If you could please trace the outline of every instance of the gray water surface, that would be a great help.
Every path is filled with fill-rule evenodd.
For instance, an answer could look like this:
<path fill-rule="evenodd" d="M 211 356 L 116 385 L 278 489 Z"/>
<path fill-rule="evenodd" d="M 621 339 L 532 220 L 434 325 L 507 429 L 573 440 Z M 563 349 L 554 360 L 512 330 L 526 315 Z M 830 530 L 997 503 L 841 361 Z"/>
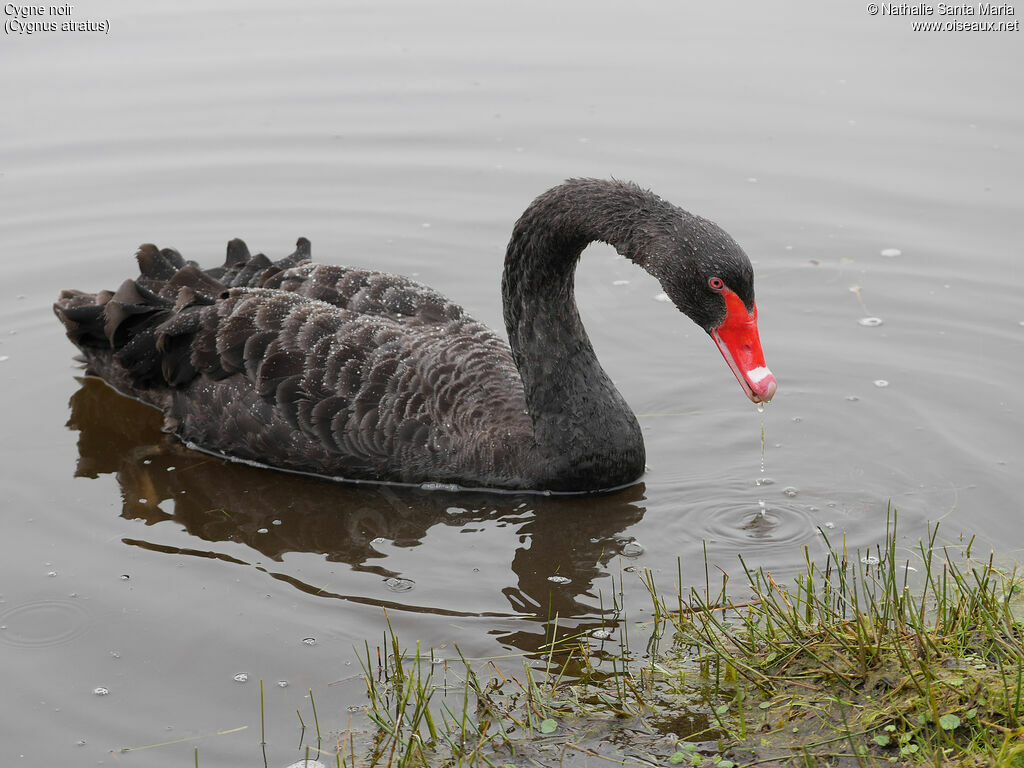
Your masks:
<path fill-rule="evenodd" d="M 824 549 L 819 529 L 857 549 L 880 541 L 891 502 L 909 545 L 940 519 L 948 537 L 976 534 L 1008 561 L 1021 558 L 1021 382 L 1024 378 L 1022 34 L 912 32 L 910 18 L 868 15 L 862 4 L 770 3 L 695 4 L 586 2 L 434 3 L 135 3 L 99 1 L 74 6 L 79 19 L 109 19 L 109 33 L 5 34 L 0 42 L 0 387 L 3 554 L 0 564 L 0 764 L 190 766 L 198 744 L 202 765 L 260 765 L 258 680 L 265 682 L 269 766 L 299 760 L 297 708 L 309 718 L 307 689 L 314 689 L 322 730 L 341 730 L 365 697 L 356 650 L 382 643 L 385 610 L 403 641 L 480 658 L 536 652 L 555 613 L 565 630 L 601 628 L 621 575 L 629 614 L 642 620 L 648 599 L 636 573 L 647 567 L 670 595 L 680 568 L 684 585 L 704 584 L 704 544 L 713 565 L 738 574 L 737 554 L 783 578 Z M 658 297 L 660 285 L 603 245 L 587 249 L 576 280 L 580 310 L 600 359 L 640 417 L 650 469 L 640 484 L 609 496 L 569 499 L 346 486 L 228 463 L 174 445 L 160 431 L 160 415 L 81 376 L 50 305 L 62 288 L 113 288 L 134 272 L 133 251 L 143 241 L 171 247 L 204 264 L 219 263 L 232 236 L 278 258 L 306 235 L 318 260 L 406 273 L 444 292 L 494 328 L 502 329 L 499 288 L 502 257 L 512 224 L 533 197 L 571 175 L 628 178 L 726 228 L 754 259 L 762 343 L 781 389 L 765 413 L 765 473 L 761 473 L 761 420 L 706 335 Z"/>

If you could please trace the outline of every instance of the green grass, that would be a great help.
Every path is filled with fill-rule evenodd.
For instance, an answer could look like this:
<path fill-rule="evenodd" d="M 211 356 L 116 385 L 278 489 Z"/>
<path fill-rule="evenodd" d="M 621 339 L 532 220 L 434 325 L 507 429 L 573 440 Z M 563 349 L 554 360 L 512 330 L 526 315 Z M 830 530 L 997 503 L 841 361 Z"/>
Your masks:
<path fill-rule="evenodd" d="M 873 553 L 850 553 L 826 540 L 829 554 L 822 565 L 808 560 L 790 588 L 777 584 L 769 573 L 741 565 L 752 596 L 742 607 L 726 596 L 727 581 L 714 598 L 691 591 L 686 609 L 672 617 L 678 634 L 698 649 L 698 655 L 718 679 L 734 680 L 735 697 L 722 724 L 747 754 L 797 752 L 792 765 L 810 754 L 815 760 L 844 758 L 852 765 L 875 765 L 892 763 L 959 766 L 1024 766 L 1024 707 L 1022 627 L 1018 611 L 1020 586 L 1016 573 L 997 570 L 992 559 L 975 560 L 969 542 L 959 554 L 937 545 L 937 527 L 910 553 L 898 548 L 894 516 L 881 546 Z M 743 721 L 761 710 L 756 746 Z"/>
<path fill-rule="evenodd" d="M 900 549 L 894 513 L 887 523 L 885 539 L 873 552 L 851 552 L 825 538 L 827 554 L 820 563 L 809 558 L 791 584 L 778 584 L 771 573 L 739 563 L 740 586 L 734 590 L 727 574 L 712 586 L 709 574 L 700 589 L 684 586 L 680 575 L 669 598 L 648 571 L 638 575 L 650 596 L 653 619 L 632 625 L 621 604 L 622 582 L 613 600 L 614 653 L 592 638 L 564 632 L 553 616 L 544 652 L 511 675 L 493 662 L 471 662 L 462 656 L 440 662 L 418 646 L 404 649 L 389 622 L 386 643 L 374 651 L 365 644 L 363 662 L 370 733 L 346 727 L 327 748 L 314 751 L 327 766 L 556 766 L 572 754 L 588 765 L 815 766 L 935 765 L 959 768 L 1024 766 L 1024 650 L 1017 574 L 998 569 L 991 558 L 976 559 L 971 542 L 953 549 L 939 545 L 937 527 L 912 549 Z M 647 638 L 643 651 L 635 649 L 639 638 Z"/>

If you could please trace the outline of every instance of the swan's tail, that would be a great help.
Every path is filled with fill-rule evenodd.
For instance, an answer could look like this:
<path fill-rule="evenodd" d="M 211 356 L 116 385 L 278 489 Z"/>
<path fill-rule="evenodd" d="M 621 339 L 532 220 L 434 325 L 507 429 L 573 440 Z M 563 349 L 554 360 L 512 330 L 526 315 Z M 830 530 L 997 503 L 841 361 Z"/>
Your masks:
<path fill-rule="evenodd" d="M 230 287 L 258 287 L 275 275 L 308 259 L 310 251 L 309 241 L 301 237 L 293 254 L 274 263 L 261 253 L 251 257 L 244 242 L 235 238 L 228 244 L 225 264 L 202 271 L 195 262 L 187 261 L 174 249 L 159 249 L 152 244 L 143 245 L 136 255 L 140 271 L 138 279 L 128 279 L 114 292 L 106 290 L 93 294 L 75 290 L 64 290 L 53 307 L 69 338 L 81 351 L 89 372 L 103 378 L 116 388 L 130 395 L 153 402 L 155 398 L 146 394 L 150 390 L 184 385 L 197 374 L 190 360 L 190 349 L 185 343 L 176 348 L 173 341 L 184 328 L 171 335 L 159 333 L 170 323 L 183 327 L 199 315 L 186 309 L 211 304 Z"/>

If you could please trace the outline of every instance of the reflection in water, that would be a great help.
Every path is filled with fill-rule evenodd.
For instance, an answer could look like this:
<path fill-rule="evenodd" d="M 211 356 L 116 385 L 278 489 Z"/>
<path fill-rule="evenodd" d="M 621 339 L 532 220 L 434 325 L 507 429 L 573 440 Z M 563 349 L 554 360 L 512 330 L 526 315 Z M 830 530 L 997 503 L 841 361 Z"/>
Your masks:
<path fill-rule="evenodd" d="M 277 562 L 288 552 L 314 553 L 386 579 L 402 576 L 389 568 L 373 542 L 382 538 L 404 547 L 420 545 L 430 528 L 441 523 L 462 528 L 468 537 L 484 527 L 466 528 L 467 523 L 494 520 L 516 525 L 522 545 L 512 554 L 511 569 L 516 583 L 495 585 L 506 597 L 515 614 L 467 613 L 445 607 L 421 607 L 364 596 L 329 593 L 286 572 L 267 572 L 309 594 L 404 610 L 450 615 L 529 615 L 543 622 L 558 614 L 560 620 L 573 619 L 576 632 L 602 625 L 599 604 L 610 606 L 610 584 L 600 602 L 593 582 L 605 573 L 605 566 L 631 540 L 621 533 L 644 516 L 642 483 L 605 497 L 551 497 L 470 492 L 448 493 L 407 487 L 343 484 L 234 463 L 188 449 L 160 430 L 161 418 L 156 410 L 116 393 L 97 378 L 85 378 L 71 399 L 69 428 L 80 431 L 77 476 L 115 474 L 122 488 L 124 518 L 144 520 L 148 524 L 172 520 L 205 542 L 238 542 Z M 124 543 L 157 551 L 213 558 L 244 564 L 239 558 L 203 549 L 184 549 L 127 538 Z M 533 652 L 545 641 L 542 625 L 504 638 L 514 646 Z M 548 580 L 553 574 L 569 580 L 561 585 Z"/>

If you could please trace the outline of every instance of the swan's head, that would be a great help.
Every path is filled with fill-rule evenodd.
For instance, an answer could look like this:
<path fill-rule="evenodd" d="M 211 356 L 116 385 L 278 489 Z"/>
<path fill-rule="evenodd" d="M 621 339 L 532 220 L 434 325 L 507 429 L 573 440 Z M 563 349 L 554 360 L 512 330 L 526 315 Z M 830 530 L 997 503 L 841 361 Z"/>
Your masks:
<path fill-rule="evenodd" d="M 711 336 L 746 394 L 755 403 L 771 401 L 777 389 L 777 381 L 766 365 L 759 337 L 753 286 L 753 270 L 748 257 L 734 240 L 713 222 L 686 213 L 678 230 L 651 255 L 646 266 L 661 282 L 666 293 L 680 310 L 691 318 Z"/>

